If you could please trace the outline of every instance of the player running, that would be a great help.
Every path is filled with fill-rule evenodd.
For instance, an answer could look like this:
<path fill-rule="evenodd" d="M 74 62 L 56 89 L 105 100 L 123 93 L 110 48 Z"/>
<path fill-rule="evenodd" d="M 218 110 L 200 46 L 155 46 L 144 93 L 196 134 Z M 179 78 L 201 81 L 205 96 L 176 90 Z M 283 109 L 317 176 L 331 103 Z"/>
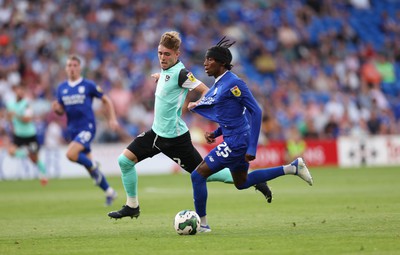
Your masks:
<path fill-rule="evenodd" d="M 109 217 L 117 219 L 125 217 L 137 218 L 140 214 L 137 186 L 138 179 L 135 165 L 145 159 L 163 153 L 178 164 L 189 173 L 195 169 L 202 162 L 202 157 L 192 144 L 191 138 L 188 127 L 181 117 L 183 104 L 189 91 L 195 91 L 202 95 L 208 91 L 208 87 L 203 83 L 195 78 L 193 74 L 186 69 L 183 63 L 179 60 L 181 39 L 178 32 L 172 31 L 163 34 L 160 40 L 158 48 L 158 56 L 161 69 L 161 73 L 154 76 L 157 80 L 157 86 L 155 94 L 154 119 L 152 127 L 150 130 L 137 136 L 119 156 L 118 161 L 121 171 L 123 184 L 127 197 L 126 204 L 119 210 L 108 213 Z M 227 168 L 216 175 L 210 177 L 207 181 L 218 181 L 228 183 L 233 183 L 232 176 Z M 257 187 L 270 202 L 272 194 L 265 182 L 257 185 Z"/>
<path fill-rule="evenodd" d="M 109 121 L 109 125 L 112 130 L 117 130 L 119 126 L 112 103 L 108 96 L 104 95 L 101 88 L 92 81 L 85 79 L 81 76 L 81 60 L 76 55 L 72 55 L 67 59 L 66 68 L 66 72 L 68 80 L 63 82 L 58 86 L 57 95 L 57 101 L 52 102 L 52 107 L 55 112 L 60 115 L 66 113 L 67 119 L 67 128 L 71 141 L 68 147 L 66 155 L 70 161 L 75 162 L 84 166 L 94 181 L 96 185 L 100 187 L 106 194 L 106 206 L 111 205 L 117 194 L 114 190 L 108 183 L 105 177 L 99 169 L 99 164 L 92 161 L 91 149 L 90 145 L 95 136 L 96 130 L 96 125 L 95 116 L 92 107 L 93 98 L 100 98 L 107 111 L 107 116 Z"/>
<path fill-rule="evenodd" d="M 39 171 L 39 176 L 42 187 L 43 186 L 47 185 L 48 181 L 46 168 L 43 162 L 40 160 L 39 155 L 40 145 L 38 141 L 36 127 L 33 119 L 34 117 L 34 113 L 29 100 L 26 96 L 26 88 L 22 85 L 17 84 L 12 86 L 15 94 L 15 101 L 9 102 L 7 104 L 7 113 L 12 122 L 12 141 L 8 148 L 8 152 L 11 156 L 19 158 L 24 158 L 28 156 L 29 158 L 35 165 Z"/>
<path fill-rule="evenodd" d="M 215 83 L 200 101 L 189 103 L 188 107 L 195 112 L 220 125 L 214 132 L 206 132 L 205 136 L 208 143 L 215 143 L 215 138 L 222 135 L 224 140 L 219 144 L 205 157 L 201 163 L 191 175 L 194 197 L 194 203 L 196 211 L 201 218 L 201 225 L 200 232 L 210 232 L 211 230 L 207 222 L 206 213 L 207 191 L 207 178 L 225 168 L 230 169 L 236 188 L 241 190 L 286 174 L 296 174 L 310 185 L 314 184 L 312 178 L 302 158 L 297 159 L 288 165 L 265 169 L 256 170 L 248 173 L 249 162 L 255 159 L 258 140 L 261 125 L 262 113 L 261 109 L 244 81 L 230 71 L 232 67 L 231 63 L 232 57 L 229 47 L 235 43 L 224 38 L 217 45 L 207 50 L 204 63 L 205 71 L 208 75 L 215 77 Z"/>

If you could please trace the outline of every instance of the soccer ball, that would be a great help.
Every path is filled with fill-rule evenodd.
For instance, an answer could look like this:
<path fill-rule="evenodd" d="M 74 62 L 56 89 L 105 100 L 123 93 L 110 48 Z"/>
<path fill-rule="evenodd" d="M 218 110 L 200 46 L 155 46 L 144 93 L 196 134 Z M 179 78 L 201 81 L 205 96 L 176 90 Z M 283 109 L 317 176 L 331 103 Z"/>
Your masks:
<path fill-rule="evenodd" d="M 176 231 L 179 235 L 195 235 L 198 231 L 200 227 L 200 218 L 196 212 L 191 210 L 182 210 L 176 214 L 174 221 L 174 227 Z"/>

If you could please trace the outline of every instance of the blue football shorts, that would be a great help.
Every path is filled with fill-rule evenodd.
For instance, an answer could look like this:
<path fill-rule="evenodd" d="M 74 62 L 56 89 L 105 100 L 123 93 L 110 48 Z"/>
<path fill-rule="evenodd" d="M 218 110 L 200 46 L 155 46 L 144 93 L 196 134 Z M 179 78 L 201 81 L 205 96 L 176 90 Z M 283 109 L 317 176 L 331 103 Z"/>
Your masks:
<path fill-rule="evenodd" d="M 85 149 L 84 150 L 83 152 L 85 153 L 89 153 L 91 151 L 90 144 L 94 138 L 95 136 L 95 132 L 87 130 L 81 130 L 81 131 L 73 133 L 72 134 L 73 141 L 77 142 L 83 145 Z"/>
<path fill-rule="evenodd" d="M 248 171 L 249 165 L 248 161 L 246 163 L 245 157 L 248 147 L 250 135 L 247 132 L 242 134 L 225 137 L 223 141 L 212 150 L 209 153 L 204 159 L 208 166 L 214 173 L 225 168 L 229 168 L 232 172 L 239 171 Z"/>

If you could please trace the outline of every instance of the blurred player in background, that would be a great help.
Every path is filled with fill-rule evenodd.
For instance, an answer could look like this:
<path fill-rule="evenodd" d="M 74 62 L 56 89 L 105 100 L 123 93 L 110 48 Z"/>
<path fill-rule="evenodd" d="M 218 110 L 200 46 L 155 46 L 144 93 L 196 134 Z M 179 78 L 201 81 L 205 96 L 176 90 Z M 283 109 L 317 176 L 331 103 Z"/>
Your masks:
<path fill-rule="evenodd" d="M 196 91 L 202 96 L 208 91 L 208 87 L 203 83 L 195 78 L 193 74 L 186 69 L 183 63 L 179 60 L 181 40 L 179 33 L 174 31 L 164 33 L 161 37 L 158 49 L 158 56 L 161 69 L 161 73 L 153 75 L 157 82 L 157 86 L 155 94 L 154 119 L 151 130 L 141 134 L 134 139 L 122 153 L 119 157 L 118 160 L 122 175 L 122 181 L 127 195 L 127 199 L 126 203 L 121 210 L 111 212 L 107 215 L 116 219 L 128 216 L 132 218 L 140 215 L 137 186 L 138 179 L 135 164 L 147 158 L 163 153 L 178 164 L 189 173 L 195 169 L 203 159 L 193 145 L 188 127 L 181 117 L 183 104 L 189 91 Z M 218 181 L 228 183 L 233 183 L 232 176 L 227 168 L 219 173 L 210 177 L 207 181 Z M 262 182 L 260 190 L 269 200 L 272 195 L 267 185 Z"/>
<path fill-rule="evenodd" d="M 13 91 L 14 91 L 16 100 L 8 103 L 7 108 L 8 116 L 11 120 L 12 124 L 12 140 L 8 148 L 9 155 L 19 158 L 24 158 L 28 156 L 31 161 L 36 165 L 39 171 L 39 176 L 41 184 L 44 186 L 48 183 L 46 168 L 44 164 L 39 158 L 39 153 L 40 145 L 37 138 L 37 130 L 33 119 L 34 117 L 34 113 L 29 101 L 25 95 L 25 87 L 22 85 L 13 85 Z"/>
<path fill-rule="evenodd" d="M 106 109 L 109 125 L 112 130 L 117 130 L 119 126 L 111 100 L 107 96 L 103 94 L 102 89 L 90 80 L 84 79 L 81 75 L 81 61 L 79 57 L 75 55 L 71 55 L 67 60 L 66 67 L 66 72 L 68 80 L 63 82 L 58 86 L 57 95 L 57 101 L 52 102 L 52 107 L 55 112 L 60 115 L 66 113 L 67 119 L 67 130 L 71 140 L 66 153 L 67 158 L 71 161 L 83 165 L 97 185 L 106 193 L 106 205 L 110 206 L 117 195 L 115 190 L 109 185 L 104 174 L 100 171 L 98 163 L 93 162 L 92 158 L 90 145 L 95 136 L 96 130 L 96 125 L 95 116 L 92 107 L 93 98 L 99 98 Z"/>
<path fill-rule="evenodd" d="M 302 157 L 306 149 L 306 143 L 297 127 L 296 126 L 292 126 L 288 131 L 288 138 L 286 141 L 286 149 L 285 160 L 288 161 L 294 158 Z"/>
<path fill-rule="evenodd" d="M 298 158 L 289 165 L 266 169 L 256 170 L 248 173 L 249 162 L 255 159 L 262 118 L 262 111 L 245 82 L 229 70 L 233 69 L 231 64 L 232 56 L 229 47 L 235 43 L 224 38 L 217 45 L 207 50 L 204 63 L 205 71 L 208 75 L 216 78 L 215 83 L 201 100 L 189 103 L 188 108 L 208 119 L 219 124 L 218 129 L 213 132 L 206 132 L 205 136 L 207 143 L 214 143 L 217 137 L 222 135 L 224 140 L 211 151 L 191 175 L 193 188 L 195 209 L 201 219 L 201 226 L 199 232 L 211 232 L 206 218 L 207 188 L 206 182 L 208 177 L 224 169 L 229 168 L 235 185 L 237 189 L 246 189 L 258 183 L 264 182 L 286 174 L 296 174 L 312 186 L 313 180 L 302 158 Z"/>

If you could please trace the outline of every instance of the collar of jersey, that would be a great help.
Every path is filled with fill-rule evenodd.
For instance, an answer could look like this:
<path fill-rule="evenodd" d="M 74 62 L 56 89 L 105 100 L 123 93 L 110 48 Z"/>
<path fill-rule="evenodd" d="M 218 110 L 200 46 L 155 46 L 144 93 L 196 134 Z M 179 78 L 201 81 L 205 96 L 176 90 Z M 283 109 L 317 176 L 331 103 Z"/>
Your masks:
<path fill-rule="evenodd" d="M 178 59 L 176 63 L 170 67 L 166 69 L 161 69 L 164 71 L 170 70 L 171 68 L 175 66 L 179 63 L 182 62 Z"/>
<path fill-rule="evenodd" d="M 68 85 L 72 87 L 74 87 L 80 83 L 81 83 L 83 79 L 81 76 L 78 80 L 74 81 L 69 81 L 68 79 Z"/>
<path fill-rule="evenodd" d="M 215 79 L 215 83 L 214 84 L 218 82 L 228 71 L 229 70 L 226 71 Z"/>

